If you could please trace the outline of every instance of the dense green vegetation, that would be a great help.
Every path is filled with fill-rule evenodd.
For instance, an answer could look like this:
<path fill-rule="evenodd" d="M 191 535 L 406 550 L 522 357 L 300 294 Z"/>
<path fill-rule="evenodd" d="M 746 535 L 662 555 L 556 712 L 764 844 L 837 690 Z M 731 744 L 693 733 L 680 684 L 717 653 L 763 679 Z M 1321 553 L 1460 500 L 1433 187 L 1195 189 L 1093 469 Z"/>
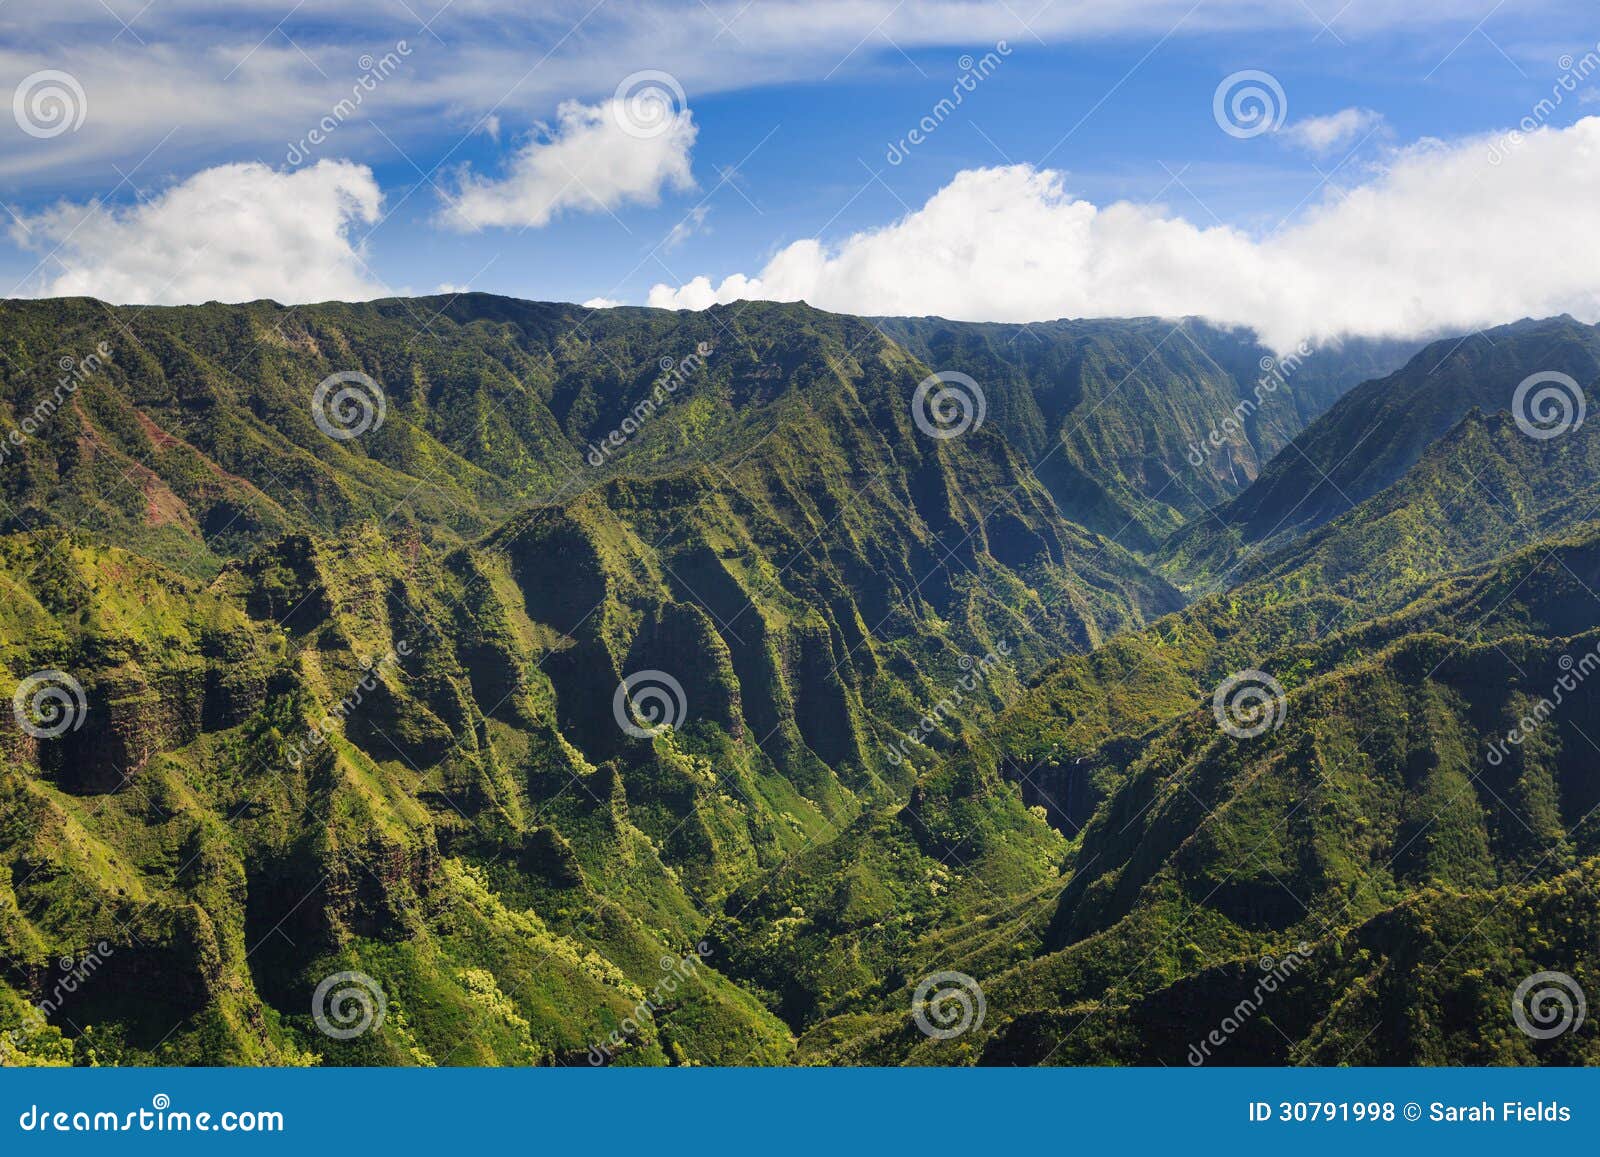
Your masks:
<path fill-rule="evenodd" d="M 1411 350 L 1360 343 L 1311 355 L 1194 464 L 1189 449 L 1241 411 L 1268 353 L 1237 333 L 1149 320 L 996 326 L 830 316 L 801 305 L 743 305 L 690 314 L 551 306 L 468 295 L 353 305 L 114 309 L 89 300 L 0 304 L 0 428 L 20 425 L 54 391 L 59 358 L 112 351 L 0 465 L 0 695 L 39 671 L 70 673 L 88 709 L 58 738 L 0 725 L 0 1058 L 9 1063 L 488 1064 L 1178 1063 L 1260 980 L 1259 956 L 1297 962 L 1277 993 L 1209 1059 L 1219 1063 L 1567 1063 L 1599 1060 L 1592 1030 L 1536 1042 L 1509 1019 L 1510 990 L 1541 968 L 1595 982 L 1599 683 L 1579 682 L 1523 743 L 1502 740 L 1600 640 L 1600 435 L 1593 424 L 1535 441 L 1504 412 L 1517 381 L 1541 369 L 1600 377 L 1596 331 L 1561 318 L 1429 347 L 1381 381 Z M 1246 667 L 1274 676 L 1287 695 L 1281 727 L 1235 740 L 1212 717 L 1212 689 Z M 919 430 L 912 396 L 934 369 L 969 373 L 985 391 L 986 421 L 949 440 Z M 956 969 L 982 985 L 986 1018 L 951 1040 L 918 1029 L 912 993 L 928 974 Z M 350 440 L 327 435 L 309 402 L 319 381 L 349 370 L 381 383 L 384 421 Z M 312 1015 L 319 983 L 345 971 L 382 986 L 383 1023 L 343 1040 Z M 625 678 L 653 671 L 677 682 L 670 727 L 650 733 L 616 696 Z M 93 958 L 97 971 L 57 1002 L 63 963 Z"/>

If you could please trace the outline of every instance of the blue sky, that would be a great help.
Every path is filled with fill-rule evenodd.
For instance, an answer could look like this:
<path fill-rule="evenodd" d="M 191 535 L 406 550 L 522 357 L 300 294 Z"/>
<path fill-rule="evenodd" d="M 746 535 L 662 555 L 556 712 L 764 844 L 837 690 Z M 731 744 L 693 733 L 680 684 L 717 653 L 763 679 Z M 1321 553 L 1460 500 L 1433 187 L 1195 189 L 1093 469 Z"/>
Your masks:
<path fill-rule="evenodd" d="M 1283 335 L 1304 329 L 1309 302 L 1399 269 L 1350 270 L 1351 282 L 1319 284 L 1303 268 L 1339 246 L 1307 234 L 1288 252 L 1252 250 L 1354 192 L 1377 189 L 1377 216 L 1460 219 L 1418 252 L 1446 252 L 1438 280 L 1408 285 L 1401 301 L 1451 292 L 1469 241 L 1530 188 L 1576 168 L 1569 212 L 1593 216 L 1594 141 L 1573 126 L 1600 109 L 1600 76 L 1582 76 L 1556 107 L 1530 113 L 1598 50 L 1600 15 L 1569 3 L 1132 0 L 1126 3 L 715 2 L 506 4 L 491 0 L 242 1 L 221 17 L 196 0 L 65 0 L 47 12 L 9 10 L 0 53 L 15 115 L 0 127 L 0 199 L 7 209 L 0 273 L 13 294 L 84 292 L 124 301 L 365 296 L 465 287 L 538 299 L 646 301 L 695 278 L 756 277 L 785 246 L 814 237 L 825 261 L 845 255 L 851 238 L 911 219 L 964 172 L 1033 165 L 1056 184 L 1002 182 L 968 193 L 952 211 L 976 229 L 1051 229 L 1067 204 L 1136 206 L 1143 217 L 1080 243 L 1066 229 L 1040 252 L 1095 288 L 1059 299 L 1043 286 L 1037 313 L 1190 310 L 1191 301 L 1121 275 L 1101 287 L 1104 265 L 1146 244 L 1163 248 L 1151 281 L 1239 258 L 1235 278 L 1279 277 L 1308 303 L 1280 320 Z M 932 311 L 1015 319 L 1034 307 L 974 290 L 961 296 L 883 291 L 903 277 L 880 253 L 767 280 L 765 292 L 875 313 L 930 304 Z M 1420 213 L 1404 191 L 1426 183 L 1418 149 L 1486 157 L 1497 136 L 1533 114 L 1548 144 L 1507 148 L 1508 164 L 1483 162 L 1478 202 Z M 606 112 L 621 80 L 644 69 L 669 77 L 674 146 L 618 137 Z M 1266 72 L 1281 90 L 1276 131 L 1242 137 L 1224 131 L 1213 111 L 1218 85 L 1243 70 Z M 1394 324 L 1396 329 L 1458 324 L 1501 309 L 1593 308 L 1594 294 L 1570 276 Z M 503 185 L 517 165 L 563 135 L 563 102 L 591 110 L 595 149 L 575 136 L 560 172 L 578 169 L 583 198 L 536 180 L 520 192 Z M 285 155 L 386 52 L 395 66 L 299 165 Z M 885 157 L 985 53 L 996 64 L 899 164 Z M 1006 264 L 930 255 L 903 270 L 905 280 L 1006 281 Z M 64 94 L 66 125 L 21 102 L 40 87 Z M 477 182 L 494 208 L 451 216 L 450 203 Z M 1158 220 L 1181 220 L 1206 236 L 1167 240 Z M 1364 223 L 1350 231 L 1370 253 L 1391 248 Z M 1223 319 L 1252 323 L 1259 300 L 1224 307 Z M 1381 323 L 1353 315 L 1334 328 L 1370 331 Z M 953 246 L 986 243 L 981 230 Z"/>

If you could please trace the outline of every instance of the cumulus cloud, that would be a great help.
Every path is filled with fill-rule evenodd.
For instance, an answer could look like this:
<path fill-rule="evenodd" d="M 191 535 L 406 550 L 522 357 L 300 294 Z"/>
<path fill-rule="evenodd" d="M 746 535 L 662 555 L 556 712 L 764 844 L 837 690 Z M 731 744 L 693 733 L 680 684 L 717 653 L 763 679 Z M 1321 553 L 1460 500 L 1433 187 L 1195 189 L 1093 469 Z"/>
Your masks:
<path fill-rule="evenodd" d="M 1383 124 L 1384 118 L 1374 111 L 1360 108 L 1347 108 L 1330 115 L 1306 118 L 1293 122 L 1280 131 L 1279 135 L 1289 142 L 1317 155 L 1325 155 L 1359 142 Z"/>
<path fill-rule="evenodd" d="M 12 225 L 14 241 L 51 255 L 41 291 L 42 296 L 90 295 L 115 303 L 172 304 L 210 300 L 239 301 L 268 297 L 285 302 L 366 299 L 386 292 L 366 271 L 354 229 L 378 221 L 383 197 L 369 168 L 347 162 L 324 161 L 288 174 L 259 163 L 229 164 L 204 170 L 151 199 L 125 208 L 63 202 Z"/>
<path fill-rule="evenodd" d="M 541 139 L 531 140 L 514 155 L 503 178 L 493 179 L 467 173 L 440 216 L 440 223 L 460 229 L 500 226 L 545 226 L 562 210 L 586 212 L 609 211 L 625 203 L 657 204 L 664 189 L 692 188 L 691 151 L 698 130 L 688 109 L 667 111 L 661 121 L 640 122 L 635 107 L 614 98 L 593 107 L 569 100 L 559 107 L 556 123 Z"/>
<path fill-rule="evenodd" d="M 969 320 L 1035 321 L 1071 316 L 1194 315 L 1254 329 L 1275 348 L 1338 335 L 1411 336 L 1564 312 L 1600 321 L 1600 281 L 1591 262 L 1572 255 L 1600 253 L 1600 118 L 1587 118 L 1568 128 L 1530 133 L 1492 165 L 1487 137 L 1446 145 L 1431 141 L 1396 152 L 1366 184 L 1331 194 L 1294 223 L 1265 237 L 1227 226 L 1203 226 L 1125 201 L 1100 207 L 1070 195 L 1062 173 L 1019 166 L 962 171 L 920 209 L 885 227 L 854 235 L 835 247 L 805 239 L 779 251 L 755 277 L 737 273 L 716 285 L 701 276 L 680 287 L 656 285 L 648 296 L 651 306 L 696 309 L 740 299 L 805 300 L 823 309 L 862 314 L 936 315 Z"/>
<path fill-rule="evenodd" d="M 617 308 L 623 305 L 621 301 L 605 297 L 599 296 L 587 300 L 581 303 L 582 307 L 595 310 Z"/>

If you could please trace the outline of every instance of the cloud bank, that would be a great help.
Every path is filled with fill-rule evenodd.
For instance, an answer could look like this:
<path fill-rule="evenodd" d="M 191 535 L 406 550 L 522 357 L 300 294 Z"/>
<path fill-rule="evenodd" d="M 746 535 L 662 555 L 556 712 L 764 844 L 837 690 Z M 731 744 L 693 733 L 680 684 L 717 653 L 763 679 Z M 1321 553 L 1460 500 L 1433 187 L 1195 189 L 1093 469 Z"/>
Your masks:
<path fill-rule="evenodd" d="M 786 246 L 757 275 L 733 274 L 715 285 L 703 275 L 681 286 L 655 285 L 648 298 L 651 306 L 697 309 L 741 299 L 805 300 L 820 308 L 857 314 L 940 315 L 954 319 L 1022 322 L 1083 316 L 1193 315 L 1252 328 L 1276 348 L 1342 335 L 1415 336 L 1564 312 L 1600 321 L 1600 273 L 1591 257 L 1600 253 L 1600 118 L 1588 118 L 1568 128 L 1529 133 L 1491 165 L 1489 137 L 1447 145 L 1429 141 L 1397 152 L 1367 183 L 1330 194 L 1293 223 L 1262 237 L 1227 226 L 1199 226 L 1152 208 L 1121 202 L 1101 207 L 1071 196 L 1063 173 L 1023 165 L 962 171 L 920 208 L 888 226 L 851 236 L 836 247 L 806 239 Z"/>
<path fill-rule="evenodd" d="M 233 302 L 268 297 L 285 302 L 368 299 L 387 292 L 366 269 L 354 229 L 377 222 L 383 197 L 369 168 L 347 162 L 322 161 L 308 168 L 284 174 L 259 163 L 231 164 L 204 170 L 151 199 L 124 209 L 63 202 L 12 225 L 13 241 L 45 254 L 41 296 L 91 295 L 114 303 L 176 304 L 216 300 Z"/>

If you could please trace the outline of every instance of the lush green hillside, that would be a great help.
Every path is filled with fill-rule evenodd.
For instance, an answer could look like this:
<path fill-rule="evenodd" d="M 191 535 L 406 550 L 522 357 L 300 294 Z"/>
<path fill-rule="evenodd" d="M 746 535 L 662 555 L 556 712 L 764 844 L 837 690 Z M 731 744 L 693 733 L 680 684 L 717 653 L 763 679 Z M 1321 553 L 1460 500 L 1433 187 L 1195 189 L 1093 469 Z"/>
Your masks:
<path fill-rule="evenodd" d="M 1262 551 L 1290 542 L 1359 505 L 1400 479 L 1435 442 L 1476 408 L 1490 414 L 1513 410 L 1519 386 L 1535 375 L 1564 374 L 1585 391 L 1600 379 L 1600 329 L 1564 317 L 1545 321 L 1526 321 L 1432 344 L 1393 375 L 1366 383 L 1343 396 L 1324 417 L 1295 438 L 1250 487 L 1217 510 L 1213 518 L 1197 520 L 1173 536 L 1161 549 L 1166 572 L 1185 588 L 1215 589 L 1238 582 L 1240 565 L 1250 566 Z M 1540 417 L 1536 392 L 1525 397 L 1521 408 L 1524 418 Z"/>
<path fill-rule="evenodd" d="M 1543 1045 L 1516 1032 L 1506 1015 L 1512 989 L 1528 974 L 1548 969 L 1593 979 L 1593 878 L 1600 851 L 1600 767 L 1588 736 L 1600 693 L 1586 675 L 1600 664 L 1600 526 L 1573 539 L 1546 544 L 1437 591 L 1360 635 L 1334 634 L 1318 646 L 1279 646 L 1262 665 L 1285 675 L 1287 699 L 1282 727 L 1251 740 L 1225 734 L 1196 683 L 1185 698 L 1173 674 L 1168 720 L 1151 729 L 1130 718 L 1105 742 L 1057 709 L 1122 694 L 1089 687 L 1087 672 L 1059 673 L 1002 717 L 993 742 L 1002 750 L 1051 736 L 1040 765 L 1018 760 L 1012 772 L 1059 801 L 1067 770 L 1103 800 L 1067 845 L 1054 882 L 1019 881 L 1001 904 L 973 900 L 1010 855 L 990 838 L 1025 793 L 967 775 L 930 778 L 898 826 L 902 842 L 957 815 L 951 833 L 984 833 L 970 844 L 948 837 L 884 871 L 904 888 L 938 865 L 955 883 L 948 902 L 896 905 L 880 942 L 897 934 L 893 914 L 906 921 L 915 940 L 854 990 L 822 989 L 802 1028 L 801 1056 L 818 1063 L 1178 1063 L 1261 979 L 1256 958 L 1294 959 L 1293 991 L 1257 999 L 1268 1018 L 1234 1041 L 1221 1063 L 1417 1063 L 1595 1059 L 1592 1040 Z M 956 970 L 977 978 L 987 1002 L 987 1024 L 952 1041 L 932 1039 L 913 1025 L 911 986 L 933 970 Z M 786 923 L 785 936 L 803 942 L 812 925 L 838 923 L 839 909 L 830 907 Z M 1549 718 L 1520 743 L 1505 740 L 1528 716 Z M 743 916 L 746 943 L 764 934 Z M 1425 972 L 1437 992 L 1415 997 Z M 829 871 L 826 855 L 813 851 L 816 873 Z"/>
<path fill-rule="evenodd" d="M 1401 347 L 1357 344 L 1312 355 L 1252 404 L 1263 351 L 1241 334 L 1150 320 L 1017 327 L 838 317 L 797 305 L 740 305 L 694 314 L 550 306 L 471 295 L 357 305 L 116 310 L 88 301 L 0 304 L 0 424 L 25 429 L 0 461 L 0 693 L 15 697 L 0 733 L 0 1049 L 5 1063 L 488 1064 L 1177 1063 L 1259 983 L 1259 956 L 1293 962 L 1278 991 L 1201 1058 L 1219 1063 L 1569 1062 L 1595 1059 L 1592 1035 L 1535 1042 L 1507 1019 L 1508 989 L 1540 969 L 1591 981 L 1599 771 L 1592 729 L 1600 652 L 1600 441 L 1592 424 L 1535 439 L 1508 413 L 1507 375 L 1551 368 L 1595 378 L 1595 333 L 1563 318 L 1469 338 L 1337 400 L 1361 373 L 1392 368 Z M 926 985 L 954 971 L 981 989 L 986 1014 L 955 1035 L 930 1030 Z M 1216 715 L 1212 692 L 1246 669 L 1283 689 L 1259 735 L 1248 707 Z M 378 382 L 383 418 L 311 404 L 320 382 L 349 371 Z M 986 420 L 925 399 L 935 370 L 970 376 Z M 1331 462 L 1353 510 L 1317 499 L 1305 463 Z M 1190 605 L 1150 566 L 1162 536 L 1159 565 L 1187 583 L 1223 584 Z M 364 1032 L 329 1031 L 367 1004 Z"/>
<path fill-rule="evenodd" d="M 531 503 L 579 494 L 630 460 L 642 470 L 658 471 L 709 460 L 752 444 L 813 397 L 842 387 L 881 341 L 861 322 L 794 306 L 673 318 L 647 310 L 597 311 L 468 295 L 457 298 L 398 299 L 361 305 L 114 308 L 84 300 L 0 304 L 0 419 L 10 426 L 54 402 L 61 406 L 13 456 L 1 478 L 10 526 L 86 525 L 189 573 L 203 574 L 288 530 L 325 534 L 373 517 L 444 544 L 475 537 Z M 634 438 L 590 464 L 590 449 L 623 423 L 671 372 L 674 387 Z M 341 412 L 332 393 L 315 405 L 317 384 L 337 373 L 363 373 L 376 387 Z M 104 346 L 107 354 L 61 398 L 58 359 L 84 366 Z"/>
<path fill-rule="evenodd" d="M 1573 1057 L 1570 1047 L 1542 1047 L 1496 1020 L 1482 1050 L 1424 1029 L 1405 1000 L 1409 987 L 1361 1016 L 1359 1031 L 1322 1023 L 1375 968 L 1376 947 L 1340 968 L 1348 944 L 1387 932 L 1383 955 L 1401 952 L 1388 911 L 1441 887 L 1462 893 L 1460 911 L 1490 913 L 1506 887 L 1513 899 L 1600 854 L 1592 812 L 1600 801 L 1600 769 L 1588 724 L 1597 706 L 1587 673 L 1600 665 L 1600 523 L 1590 521 L 1480 568 L 1450 575 L 1421 551 L 1397 568 L 1413 537 L 1387 528 L 1431 526 L 1441 469 L 1470 447 L 1480 472 L 1513 462 L 1518 484 L 1472 512 L 1499 511 L 1493 540 L 1473 539 L 1471 518 L 1450 518 L 1464 558 L 1541 534 L 1571 518 L 1600 515 L 1575 483 L 1593 476 L 1591 434 L 1535 443 L 1505 417 L 1469 419 L 1394 487 L 1341 520 L 1281 570 L 1054 667 L 972 747 L 921 780 L 908 807 L 878 823 L 871 847 L 905 849 L 893 859 L 825 848 L 799 856 L 731 923 L 741 941 L 764 946 L 753 962 L 736 959 L 802 1034 L 801 1057 L 815 1063 L 1174 1062 L 1228 1010 L 1260 975 L 1240 961 L 1282 956 L 1303 941 L 1335 954 L 1320 995 L 1235 1041 L 1230 1063 L 1471 1061 Z M 1572 953 L 1593 913 L 1569 906 L 1573 935 L 1496 941 L 1461 957 L 1490 978 L 1448 977 L 1506 1008 L 1511 987 L 1540 968 L 1588 971 L 1591 957 Z M 988 1002 L 988 1027 L 945 1043 L 918 1031 L 910 1014 L 917 979 L 943 969 L 976 977 Z M 1282 728 L 1252 740 L 1222 731 L 1209 700 L 1228 673 L 1255 666 L 1280 680 L 1287 694 Z M 781 990 L 763 973 L 773 948 L 801 950 Z M 1524 743 L 1505 741 L 1529 714 L 1550 720 Z M 1058 850 L 1032 836 L 1044 816 L 1067 837 Z M 1389 1035 L 1362 1040 L 1374 1017 L 1386 1018 Z M 1546 893 L 1571 906 L 1581 894 L 1562 886 Z M 1359 526 L 1374 531 L 1365 553 L 1354 550 Z M 1464 498 L 1480 489 L 1457 476 Z M 1146 1026 L 1165 1034 L 1140 1045 Z"/>
<path fill-rule="evenodd" d="M 1312 351 L 1308 346 L 1279 357 L 1244 332 L 1223 330 L 1198 320 L 1062 321 L 1021 325 L 951 323 L 940 319 L 880 319 L 880 328 L 929 365 L 966 372 L 985 385 L 993 417 L 1013 445 L 1021 448 L 1069 516 L 1140 550 L 1152 548 L 1174 530 L 1247 487 L 1285 444 L 1359 382 L 1381 377 L 1405 363 L 1416 343 L 1351 340 Z"/>
<path fill-rule="evenodd" d="M 692 431 L 672 409 L 687 448 L 617 477 L 596 477 L 573 496 L 535 503 L 474 541 L 455 545 L 447 518 L 385 517 L 350 497 L 383 471 L 341 460 L 349 444 L 307 433 L 306 467 L 326 479 L 335 538 L 302 501 L 286 532 L 198 581 L 105 542 L 120 537 L 160 558 L 194 545 L 133 513 L 75 530 L 23 530 L 8 536 L 7 692 L 33 671 L 64 671 L 84 689 L 84 726 L 48 741 L 9 732 L 7 782 L 33 809 L 8 830 L 10 986 L 16 999 L 47 981 L 49 962 L 107 934 L 116 967 L 189 977 L 172 1002 L 143 1009 L 136 1023 L 96 1006 L 123 1059 L 543 1060 L 583 1058 L 653 981 L 660 957 L 699 943 L 709 912 L 734 888 L 903 793 L 951 732 L 892 759 L 887 749 L 980 656 L 997 656 L 993 678 L 970 697 L 967 725 L 975 725 L 1034 669 L 1178 606 L 1175 594 L 1119 547 L 1069 522 L 994 429 L 947 441 L 922 435 L 907 402 L 926 369 L 860 322 L 822 320 L 850 330 L 854 353 L 818 330 L 789 351 L 776 324 L 772 372 L 733 364 L 721 428 Z M 788 1030 L 720 977 L 715 956 L 702 968 L 709 992 L 629 1040 L 628 1057 L 730 1062 L 784 1058 Z M 430 1011 L 402 1004 L 412 1036 L 332 1047 L 305 1022 L 310 991 L 337 963 L 387 978 Z M 671 730 L 647 740 L 629 735 L 614 692 L 639 673 L 676 687 Z M 58 416 L 65 425 L 130 402 L 121 379 L 87 385 Z M 496 1010 L 510 1029 L 464 1054 L 455 1045 L 475 1003 Z M 441 483 L 435 496 L 477 519 L 493 506 Z M 98 479 L 69 464 L 52 489 L 90 495 Z M 294 433 L 238 415 L 263 445 Z M 196 415 L 184 446 L 224 444 Z M 742 409 L 770 427 L 750 437 L 725 415 Z M 50 432 L 14 465 L 33 471 Z M 147 404 L 169 424 L 188 409 Z M 547 977 L 543 959 L 573 961 Z M 313 359 L 302 382 L 334 363 Z"/>
<path fill-rule="evenodd" d="M 287 531 L 328 534 L 373 517 L 442 545 L 473 539 L 534 503 L 566 500 L 617 474 L 655 475 L 731 459 L 863 385 L 893 344 L 880 326 L 795 305 L 752 303 L 684 315 L 641 309 L 597 310 L 468 295 L 307 306 L 112 307 L 87 299 L 0 302 L 0 431 L 46 413 L 37 433 L 8 449 L 0 475 L 0 526 L 85 526 L 197 577 Z M 893 355 L 919 375 L 969 365 L 944 339 L 988 350 L 973 366 L 992 421 L 1024 463 L 1043 458 L 1057 429 L 1069 432 L 1067 453 L 1052 455 L 1039 475 L 1073 521 L 1111 535 L 1127 526 L 1130 503 L 1170 487 L 1169 474 L 1184 467 L 1184 439 L 1171 430 L 1144 449 L 1132 474 L 1101 470 L 1130 456 L 1129 429 L 1148 426 L 1150 397 L 1161 395 L 1197 437 L 1227 416 L 1243 385 L 1216 363 L 1238 360 L 1240 339 L 1200 325 L 1066 323 L 1005 345 L 985 326 L 904 324 L 897 332 L 928 337 Z M 1399 359 L 1390 346 L 1358 346 L 1313 357 L 1320 392 L 1273 419 L 1274 439 L 1290 435 L 1369 370 Z M 339 409 L 335 390 L 314 406 L 315 389 L 332 374 L 364 374 L 382 395 L 381 416 L 365 384 Z M 1169 492 L 1161 501 L 1193 514 L 1198 506 Z M 1193 482 L 1207 501 L 1235 491 Z M 1128 546 L 1151 545 L 1135 532 L 1118 540 Z M 1176 523 L 1170 513 L 1157 519 L 1163 534 Z M 949 353 L 953 364 L 915 361 Z M 895 406 L 908 421 L 909 397 Z"/>

